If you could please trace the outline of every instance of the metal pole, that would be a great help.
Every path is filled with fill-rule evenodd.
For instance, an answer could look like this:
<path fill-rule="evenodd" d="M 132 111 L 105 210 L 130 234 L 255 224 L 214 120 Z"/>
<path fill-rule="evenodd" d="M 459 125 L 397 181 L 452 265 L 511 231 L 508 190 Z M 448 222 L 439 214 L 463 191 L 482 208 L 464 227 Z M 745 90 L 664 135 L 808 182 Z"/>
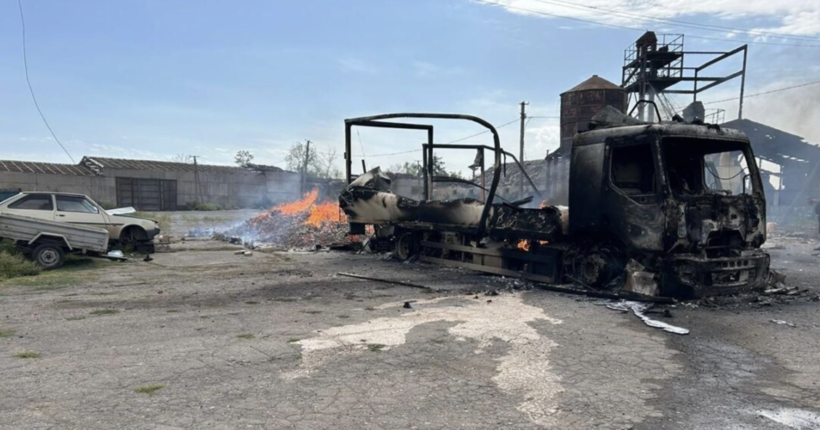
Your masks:
<path fill-rule="evenodd" d="M 482 152 L 480 169 L 481 181 L 481 200 L 486 203 L 486 195 L 485 170 L 484 151 L 485 150 L 481 149 Z"/>
<path fill-rule="evenodd" d="M 741 85 L 739 103 L 738 119 L 743 119 L 743 107 L 745 87 L 746 71 L 747 59 L 748 45 L 744 45 L 743 50 L 744 54 L 743 55 L 743 68 L 741 78 Z"/>
<path fill-rule="evenodd" d="M 695 77 L 693 84 L 694 85 L 693 92 L 693 102 L 697 102 L 698 86 L 698 69 L 695 69 L 694 74 L 694 79 Z"/>
<path fill-rule="evenodd" d="M 302 170 L 301 190 L 301 194 L 304 195 L 306 186 L 306 178 L 309 159 L 310 149 L 310 145 L 311 141 L 307 139 L 306 146 L 305 157 Z"/>
<path fill-rule="evenodd" d="M 197 156 L 193 156 L 194 164 L 194 171 L 195 189 L 196 201 L 198 202 L 202 202 L 200 185 L 199 181 L 198 168 Z"/>
<path fill-rule="evenodd" d="M 352 174 L 352 166 L 351 143 L 351 125 L 347 123 L 345 125 L 345 153 L 346 183 L 350 185 Z"/>
<path fill-rule="evenodd" d="M 434 135 L 434 130 L 432 127 L 427 130 L 428 146 L 423 152 L 427 155 L 427 163 L 425 168 L 429 170 L 429 174 L 425 173 L 425 199 L 430 201 L 433 197 L 433 185 L 434 165 L 435 163 L 433 151 Z"/>
<path fill-rule="evenodd" d="M 524 159 L 525 121 L 527 117 L 526 113 L 525 108 L 528 104 L 525 100 L 520 103 L 520 149 L 519 158 L 521 165 L 522 172 L 519 177 L 519 197 L 523 195 Z"/>

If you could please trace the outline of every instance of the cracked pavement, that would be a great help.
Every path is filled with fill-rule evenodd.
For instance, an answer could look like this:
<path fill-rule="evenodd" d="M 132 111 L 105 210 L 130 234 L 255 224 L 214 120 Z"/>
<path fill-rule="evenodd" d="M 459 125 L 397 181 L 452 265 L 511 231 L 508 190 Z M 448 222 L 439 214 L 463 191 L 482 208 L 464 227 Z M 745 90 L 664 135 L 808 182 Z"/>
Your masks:
<path fill-rule="evenodd" d="M 762 411 L 820 411 L 819 303 L 801 299 L 788 304 L 712 308 L 676 306 L 672 323 L 692 330 L 689 336 L 677 336 L 644 326 L 635 316 L 611 311 L 589 299 L 539 290 L 506 292 L 511 280 L 429 265 L 381 261 L 375 256 L 334 253 L 254 253 L 252 257 L 237 256 L 221 242 L 193 241 L 174 245 L 175 252 L 156 254 L 154 261 L 107 266 L 86 284 L 62 288 L 0 287 L 0 329 L 15 331 L 13 336 L 0 339 L 0 429 L 188 429 L 192 428 L 325 429 L 781 429 L 796 428 L 763 416 Z M 810 288 L 816 296 L 819 269 L 807 243 L 791 243 L 784 250 L 772 250 L 774 266 L 784 269 L 790 284 Z M 443 291 L 436 292 L 336 276 L 336 272 L 350 272 L 432 286 Z M 13 356 L 24 351 L 40 352 L 40 358 L 22 359 Z M 155 384 L 164 386 L 150 394 L 134 391 Z M 796 327 L 770 323 L 773 318 L 793 322 Z M 497 297 L 482 294 L 490 290 L 502 290 Z M 117 313 L 94 315 L 95 310 L 110 310 Z"/>

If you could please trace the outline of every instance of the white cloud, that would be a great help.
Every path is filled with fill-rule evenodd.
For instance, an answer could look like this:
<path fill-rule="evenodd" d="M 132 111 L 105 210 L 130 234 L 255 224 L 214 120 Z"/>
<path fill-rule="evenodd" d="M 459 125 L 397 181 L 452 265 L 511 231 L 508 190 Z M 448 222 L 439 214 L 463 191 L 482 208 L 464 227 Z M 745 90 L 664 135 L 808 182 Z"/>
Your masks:
<path fill-rule="evenodd" d="M 458 67 L 450 67 L 442 66 L 427 62 L 419 61 L 415 61 L 412 65 L 416 75 L 425 78 L 454 76 L 463 73 L 462 69 Z"/>
<path fill-rule="evenodd" d="M 361 73 L 365 74 L 374 75 L 379 72 L 378 68 L 371 64 L 367 62 L 360 59 L 348 57 L 349 58 L 342 58 L 337 60 L 338 63 L 343 70 L 348 72 Z"/>
<path fill-rule="evenodd" d="M 691 21 L 693 16 L 716 16 L 726 21 L 722 26 L 729 27 L 743 27 L 743 23 L 753 19 L 762 19 L 774 21 L 773 25 L 748 29 L 751 36 L 759 35 L 763 32 L 775 32 L 793 35 L 810 36 L 820 35 L 820 3 L 816 0 L 793 0 L 783 1 L 761 0 L 712 0 L 708 2 L 688 1 L 648 0 L 638 2 L 631 0 L 587 0 L 583 2 L 575 0 L 474 0 L 481 4 L 493 3 L 505 8 L 512 13 L 552 18 L 547 15 L 555 15 L 643 29 L 649 23 L 658 23 L 642 17 Z M 710 34 L 720 38 L 720 33 L 714 33 L 698 30 L 698 34 Z"/>

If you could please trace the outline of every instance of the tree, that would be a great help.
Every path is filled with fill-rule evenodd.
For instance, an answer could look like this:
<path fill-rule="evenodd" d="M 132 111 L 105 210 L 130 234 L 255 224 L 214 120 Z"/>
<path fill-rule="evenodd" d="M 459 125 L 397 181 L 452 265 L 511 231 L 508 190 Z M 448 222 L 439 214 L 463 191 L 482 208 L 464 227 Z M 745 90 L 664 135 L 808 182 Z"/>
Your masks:
<path fill-rule="evenodd" d="M 305 144 L 301 142 L 298 142 L 289 149 L 285 158 L 286 168 L 292 171 L 301 172 L 303 169 L 305 161 L 305 153 L 307 148 Z M 318 166 L 318 153 L 311 149 L 308 155 L 307 166 L 307 174 L 314 174 L 321 169 Z"/>
<path fill-rule="evenodd" d="M 236 153 L 235 158 L 235 162 L 238 166 L 243 167 L 247 167 L 255 157 L 249 151 L 245 150 L 241 150 Z"/>
<path fill-rule="evenodd" d="M 338 152 L 335 148 L 325 152 L 317 152 L 316 162 L 313 167 L 316 172 L 316 176 L 329 179 L 337 179 L 341 177 L 341 170 L 337 168 L 334 164 L 338 157 Z"/>
<path fill-rule="evenodd" d="M 388 168 L 386 172 L 409 174 L 415 176 L 422 176 L 422 165 L 420 161 L 412 161 L 394 165 Z M 433 176 L 451 176 L 451 174 L 446 171 L 444 162 L 440 157 L 434 155 L 433 170 Z"/>
<path fill-rule="evenodd" d="M 192 155 L 184 154 L 180 153 L 170 157 L 169 161 L 177 163 L 190 164 L 192 164 L 194 160 Z"/>
<path fill-rule="evenodd" d="M 341 171 L 335 164 L 338 158 L 338 152 L 335 148 L 328 151 L 318 151 L 311 147 L 307 163 L 307 174 L 315 177 L 331 179 L 337 179 L 342 177 Z M 286 170 L 301 172 L 304 167 L 305 159 L 305 153 L 307 146 L 303 143 L 299 142 L 294 144 L 288 151 L 285 157 Z"/>

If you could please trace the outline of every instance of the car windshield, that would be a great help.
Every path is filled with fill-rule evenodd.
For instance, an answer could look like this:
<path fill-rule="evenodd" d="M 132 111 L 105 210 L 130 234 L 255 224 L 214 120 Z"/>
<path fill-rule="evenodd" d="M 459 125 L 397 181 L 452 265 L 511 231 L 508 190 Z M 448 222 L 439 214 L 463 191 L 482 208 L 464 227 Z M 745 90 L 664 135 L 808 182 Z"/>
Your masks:
<path fill-rule="evenodd" d="M 751 194 L 754 188 L 749 176 L 749 168 L 744 145 L 736 142 L 719 142 L 701 139 L 676 138 L 663 138 L 662 143 L 667 177 L 670 188 L 675 195 L 714 194 L 732 195 Z"/>

